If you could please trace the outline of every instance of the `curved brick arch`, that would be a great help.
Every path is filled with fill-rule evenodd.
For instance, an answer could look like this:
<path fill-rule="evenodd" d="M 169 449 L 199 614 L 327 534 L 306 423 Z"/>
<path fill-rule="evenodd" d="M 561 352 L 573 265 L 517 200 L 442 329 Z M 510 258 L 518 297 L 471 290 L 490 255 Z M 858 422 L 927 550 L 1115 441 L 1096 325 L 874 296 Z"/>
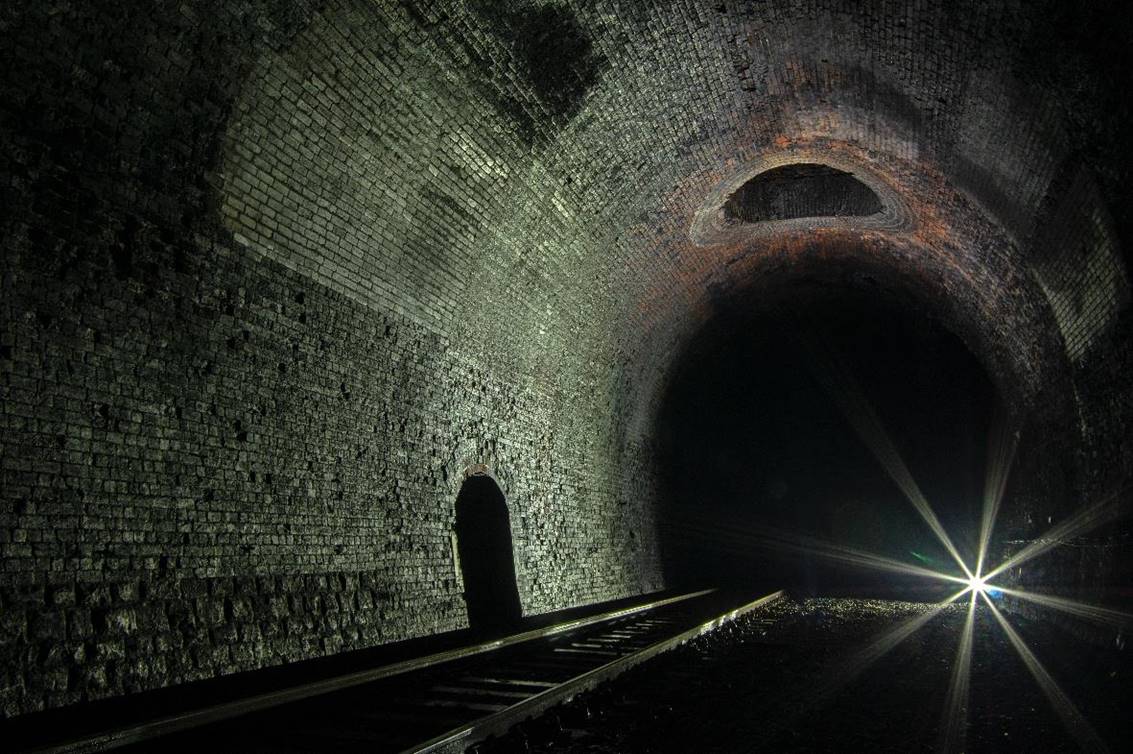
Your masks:
<path fill-rule="evenodd" d="M 886 3 L 539 2 L 275 0 L 254 13 L 223 3 L 142 2 L 109 14 L 103 4 L 11 3 L 0 12 L 0 189 L 4 198 L 0 356 L 4 379 L 3 608 L 20 658 L 55 657 L 46 671 L 20 660 L 0 705 L 12 714 L 461 628 L 466 623 L 448 542 L 453 481 L 471 458 L 506 470 L 524 609 L 538 613 L 660 588 L 651 422 L 675 359 L 708 321 L 792 276 L 868 276 L 929 308 L 960 335 L 1022 409 L 1040 414 L 1083 499 L 1125 482 L 1130 472 L 1128 248 L 1129 143 L 1125 21 L 1058 3 L 929 2 L 898 10 Z M 797 217 L 736 234 L 712 222 L 727 192 L 763 169 L 796 162 L 826 164 L 857 175 L 886 205 L 879 222 L 821 224 Z M 103 649 L 78 665 L 68 641 Z"/>
<path fill-rule="evenodd" d="M 522 612 L 513 555 L 512 531 L 508 505 L 501 488 L 489 474 L 479 473 L 465 478 L 455 502 L 455 535 L 469 624 L 473 631 L 503 632 L 518 622 Z"/>

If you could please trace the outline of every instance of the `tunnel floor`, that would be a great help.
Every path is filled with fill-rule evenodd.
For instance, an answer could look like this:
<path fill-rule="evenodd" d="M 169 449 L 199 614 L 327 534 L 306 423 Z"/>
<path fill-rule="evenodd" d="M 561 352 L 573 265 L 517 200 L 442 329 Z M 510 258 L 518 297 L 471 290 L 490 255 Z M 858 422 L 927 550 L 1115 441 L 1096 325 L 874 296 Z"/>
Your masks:
<path fill-rule="evenodd" d="M 928 752 L 940 750 L 950 679 L 967 610 L 966 599 L 952 605 L 848 681 L 837 670 L 880 635 L 932 608 L 932 603 L 858 598 L 806 597 L 785 599 L 634 670 L 536 720 L 526 722 L 501 739 L 486 741 L 477 750 L 485 754 L 523 750 L 543 752 L 796 751 Z M 965 752 L 1078 751 L 1080 739 L 1070 733 L 987 608 L 980 606 L 975 616 Z M 1009 614 L 1007 618 L 1069 699 L 1112 750 L 1122 750 L 1130 733 L 1129 655 L 1119 640 L 1106 647 L 1080 640 L 1058 627 Z"/>

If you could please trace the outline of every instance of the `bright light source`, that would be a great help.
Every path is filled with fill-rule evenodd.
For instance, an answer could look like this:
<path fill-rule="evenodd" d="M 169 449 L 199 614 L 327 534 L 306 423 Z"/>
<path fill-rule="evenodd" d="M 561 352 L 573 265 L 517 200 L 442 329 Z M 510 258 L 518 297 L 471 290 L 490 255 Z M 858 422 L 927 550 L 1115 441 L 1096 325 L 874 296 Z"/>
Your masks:
<path fill-rule="evenodd" d="M 987 589 L 987 585 L 985 579 L 979 576 L 974 576 L 968 580 L 968 585 L 971 590 L 976 593 L 982 593 Z"/>

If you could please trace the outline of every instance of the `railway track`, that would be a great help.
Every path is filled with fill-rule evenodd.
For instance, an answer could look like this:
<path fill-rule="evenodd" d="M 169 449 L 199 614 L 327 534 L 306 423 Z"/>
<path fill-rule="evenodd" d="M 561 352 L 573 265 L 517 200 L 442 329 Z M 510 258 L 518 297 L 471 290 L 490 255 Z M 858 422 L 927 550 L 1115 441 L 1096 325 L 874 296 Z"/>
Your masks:
<path fill-rule="evenodd" d="M 453 752 L 493 736 L 690 639 L 783 596 L 779 591 L 750 601 L 709 590 L 663 599 L 375 668 L 371 668 L 98 733 L 29 750 L 51 753 L 105 751 L 317 752 L 336 751 L 399 752 Z"/>

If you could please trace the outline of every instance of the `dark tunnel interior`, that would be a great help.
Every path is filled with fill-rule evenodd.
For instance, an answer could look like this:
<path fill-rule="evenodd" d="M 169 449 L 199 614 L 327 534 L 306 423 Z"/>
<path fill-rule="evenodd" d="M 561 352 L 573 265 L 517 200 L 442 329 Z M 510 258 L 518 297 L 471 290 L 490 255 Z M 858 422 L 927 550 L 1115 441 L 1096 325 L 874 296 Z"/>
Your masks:
<path fill-rule="evenodd" d="M 732 307 L 705 326 L 684 355 L 659 418 L 658 436 L 665 472 L 663 502 L 667 577 L 678 583 L 696 584 L 786 581 L 807 589 L 893 582 L 894 574 L 828 565 L 808 554 L 787 552 L 773 544 L 783 535 L 804 535 L 916 565 L 948 571 L 949 557 L 818 379 L 808 343 L 817 343 L 848 368 L 948 531 L 967 560 L 974 557 L 988 434 L 998 405 L 997 392 L 980 362 L 951 330 L 913 305 L 868 290 L 798 283 L 771 301 L 742 310 Z"/>
<path fill-rule="evenodd" d="M 1133 103 L 1133 1 L 1024 0 L 17 0 L 0 4 L 0 748 L 94 750 L 132 735 L 138 751 L 167 750 L 165 736 L 201 735 L 183 751 L 399 751 L 477 725 L 477 745 L 521 719 L 564 733 L 550 699 L 583 705 L 568 743 L 588 752 L 765 750 L 918 751 L 988 751 L 1020 750 L 1121 748 L 1133 659 Z M 838 693 L 842 712 L 789 713 L 829 701 L 825 672 L 866 654 L 865 684 Z M 612 662 L 619 680 L 663 697 L 629 704 L 630 692 L 582 700 Z M 634 675 L 657 650 L 675 658 L 658 683 Z M 645 733 L 586 737 L 624 712 Z M 389 713 L 375 724 L 377 681 Z M 518 735 L 512 751 L 544 751 Z"/>

